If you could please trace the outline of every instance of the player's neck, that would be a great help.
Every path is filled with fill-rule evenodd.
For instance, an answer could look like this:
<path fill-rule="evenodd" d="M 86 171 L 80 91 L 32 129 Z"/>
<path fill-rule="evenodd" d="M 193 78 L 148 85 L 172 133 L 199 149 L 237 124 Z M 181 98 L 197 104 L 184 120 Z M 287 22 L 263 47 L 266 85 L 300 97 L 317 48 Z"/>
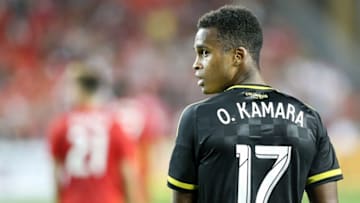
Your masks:
<path fill-rule="evenodd" d="M 82 95 L 82 97 L 79 97 L 77 102 L 77 106 L 85 108 L 91 108 L 95 107 L 99 105 L 99 102 L 96 97 L 87 95 Z"/>
<path fill-rule="evenodd" d="M 264 85 L 267 85 L 260 74 L 258 69 L 251 69 L 245 74 L 243 74 L 243 76 L 239 78 L 239 80 L 233 85 L 253 84 Z"/>
<path fill-rule="evenodd" d="M 263 79 L 261 75 L 260 75 L 258 71 L 255 72 L 255 73 L 251 75 L 252 76 L 248 78 L 248 80 L 243 81 L 243 85 L 245 83 L 253 84 L 266 85 L 266 83 Z"/>

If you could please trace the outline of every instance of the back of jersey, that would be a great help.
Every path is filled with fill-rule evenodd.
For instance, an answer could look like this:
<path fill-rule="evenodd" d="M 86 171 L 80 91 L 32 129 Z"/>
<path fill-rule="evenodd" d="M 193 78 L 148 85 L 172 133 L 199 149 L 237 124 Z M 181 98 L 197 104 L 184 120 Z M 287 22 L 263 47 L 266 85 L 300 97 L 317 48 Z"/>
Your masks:
<path fill-rule="evenodd" d="M 319 117 L 315 111 L 293 98 L 279 92 L 267 86 L 242 85 L 235 86 L 220 94 L 203 102 L 195 104 L 188 108 L 187 112 L 192 115 L 194 126 L 188 127 L 193 133 L 183 129 L 180 122 L 178 136 L 193 134 L 193 143 L 194 159 L 193 163 L 184 163 L 188 169 L 195 168 L 199 170 L 192 172 L 184 172 L 181 167 L 175 168 L 170 167 L 169 175 L 177 181 L 192 183 L 198 188 L 199 202 L 227 202 L 248 203 L 252 202 L 261 203 L 267 202 L 282 203 L 301 202 L 305 187 L 311 187 L 335 179 L 341 179 L 341 173 L 332 147 Z M 178 137 L 177 145 L 183 145 L 186 141 L 182 137 Z M 176 162 L 177 157 L 173 155 L 172 162 Z M 180 186 L 173 181 L 175 187 Z M 178 154 L 176 148 L 174 154 Z M 184 150 L 179 147 L 179 151 Z"/>
<path fill-rule="evenodd" d="M 60 167 L 60 198 L 62 203 L 88 202 L 89 203 L 105 203 L 122 202 L 124 196 L 123 192 L 122 178 L 119 172 L 121 160 L 132 154 L 133 146 L 122 132 L 120 128 L 107 113 L 96 110 L 77 110 L 66 115 L 57 125 L 59 127 L 53 129 L 51 137 L 51 146 L 53 155 L 58 162 Z"/>

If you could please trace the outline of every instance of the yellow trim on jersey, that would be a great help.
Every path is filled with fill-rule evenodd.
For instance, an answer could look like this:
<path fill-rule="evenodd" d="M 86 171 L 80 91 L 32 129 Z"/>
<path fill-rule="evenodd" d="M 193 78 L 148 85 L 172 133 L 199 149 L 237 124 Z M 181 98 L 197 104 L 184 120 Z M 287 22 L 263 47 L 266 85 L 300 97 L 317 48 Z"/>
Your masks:
<path fill-rule="evenodd" d="M 308 178 L 307 183 L 307 184 L 311 184 L 322 180 L 328 178 L 333 177 L 339 175 L 343 174 L 342 173 L 341 169 L 332 169 L 334 170 L 330 170 L 316 175 L 314 175 Z"/>
<path fill-rule="evenodd" d="M 167 177 L 168 182 L 175 186 L 176 186 L 183 189 L 189 190 L 193 190 L 197 189 L 198 186 L 193 184 L 185 183 L 177 180 L 169 176 L 168 175 L 168 179 Z"/>
<path fill-rule="evenodd" d="M 226 89 L 226 91 L 229 90 L 237 88 L 248 88 L 252 89 L 265 90 L 272 90 L 273 88 L 268 86 L 252 85 L 235 85 L 233 86 L 232 86 Z"/>
<path fill-rule="evenodd" d="M 317 111 L 315 108 L 308 104 L 304 102 L 303 102 L 305 106 L 306 106 L 315 111 Z"/>

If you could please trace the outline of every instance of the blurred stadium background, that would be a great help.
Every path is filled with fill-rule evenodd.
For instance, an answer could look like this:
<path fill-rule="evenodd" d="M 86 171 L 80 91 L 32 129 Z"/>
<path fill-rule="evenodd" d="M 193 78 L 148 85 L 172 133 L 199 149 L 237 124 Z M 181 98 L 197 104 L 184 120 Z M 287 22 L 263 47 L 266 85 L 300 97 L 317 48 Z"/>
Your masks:
<path fill-rule="evenodd" d="M 328 128 L 328 132 L 338 153 L 345 179 L 339 183 L 340 203 L 354 203 L 360 201 L 360 141 L 360 56 L 360 1 L 354 0 L 339 1 L 335 0 L 253 0 L 233 1 L 211 0 L 37 0 L 0 0 L 0 203 L 52 203 L 54 192 L 50 159 L 47 153 L 46 138 L 46 130 L 49 120 L 58 112 L 67 107 L 63 74 L 68 64 L 74 59 L 85 58 L 103 69 L 110 81 L 118 87 L 127 87 L 132 91 L 145 91 L 161 101 L 171 118 L 166 122 L 170 130 L 149 156 L 151 161 L 151 195 L 154 203 L 170 202 L 170 191 L 166 186 L 167 166 L 178 116 L 184 106 L 203 98 L 192 76 L 191 66 L 194 58 L 192 45 L 198 17 L 205 12 L 227 3 L 241 3 L 255 11 L 264 26 L 264 47 L 262 53 L 262 70 L 268 82 L 274 87 L 297 96 L 314 107 L 321 113 Z"/>

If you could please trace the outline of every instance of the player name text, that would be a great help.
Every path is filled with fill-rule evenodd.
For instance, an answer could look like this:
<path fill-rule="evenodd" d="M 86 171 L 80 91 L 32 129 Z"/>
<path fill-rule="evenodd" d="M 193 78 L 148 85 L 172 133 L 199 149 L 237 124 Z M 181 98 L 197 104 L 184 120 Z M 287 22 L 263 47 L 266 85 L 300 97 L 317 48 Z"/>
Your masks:
<path fill-rule="evenodd" d="M 287 103 L 277 102 L 279 103 L 267 102 L 262 102 L 258 103 L 254 102 L 249 103 L 245 102 L 237 102 L 236 105 L 240 119 L 255 118 L 263 118 L 268 117 L 278 119 L 283 119 L 288 120 L 304 128 L 304 112 L 296 109 L 294 105 Z M 231 117 L 228 111 L 222 107 L 217 110 L 217 115 L 220 122 L 224 124 L 230 124 L 231 121 L 235 121 L 237 119 Z"/>

